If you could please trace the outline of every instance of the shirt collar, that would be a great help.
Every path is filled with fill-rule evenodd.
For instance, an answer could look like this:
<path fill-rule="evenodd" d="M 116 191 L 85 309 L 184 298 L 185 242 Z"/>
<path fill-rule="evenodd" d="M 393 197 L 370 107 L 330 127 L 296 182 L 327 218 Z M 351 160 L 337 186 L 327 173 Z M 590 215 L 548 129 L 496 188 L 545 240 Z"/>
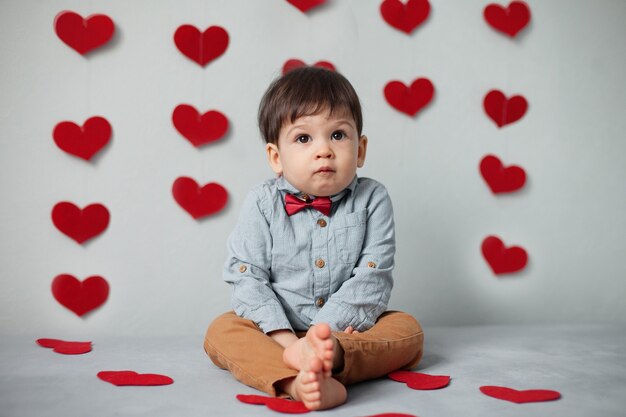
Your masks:
<path fill-rule="evenodd" d="M 297 195 L 302 194 L 299 190 L 291 184 L 281 175 L 276 182 L 277 188 L 281 191 Z M 358 177 L 356 175 L 352 181 L 345 189 L 338 193 L 329 197 L 333 203 L 338 201 L 342 199 L 348 191 L 353 192 L 356 186 Z"/>

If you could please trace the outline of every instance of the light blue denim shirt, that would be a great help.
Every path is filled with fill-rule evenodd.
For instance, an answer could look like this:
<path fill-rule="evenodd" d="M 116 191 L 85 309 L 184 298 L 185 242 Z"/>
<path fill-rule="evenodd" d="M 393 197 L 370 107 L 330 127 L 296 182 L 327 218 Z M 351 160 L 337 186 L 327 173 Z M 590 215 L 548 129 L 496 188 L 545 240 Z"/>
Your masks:
<path fill-rule="evenodd" d="M 373 179 L 355 177 L 351 184 L 338 195 L 331 197 L 333 202 L 330 217 L 310 207 L 288 217 L 284 205 L 285 193 L 300 194 L 297 190 L 282 177 L 268 180 L 253 188 L 244 201 L 238 223 L 228 239 L 228 257 L 223 272 L 224 280 L 232 285 L 232 307 L 239 316 L 253 321 L 266 333 L 281 329 L 301 331 L 316 323 L 328 322 L 334 331 L 344 331 L 349 325 L 361 332 L 372 327 L 379 316 L 386 310 L 393 284 L 392 271 L 394 265 L 395 243 L 393 212 L 391 201 L 384 186 Z"/>

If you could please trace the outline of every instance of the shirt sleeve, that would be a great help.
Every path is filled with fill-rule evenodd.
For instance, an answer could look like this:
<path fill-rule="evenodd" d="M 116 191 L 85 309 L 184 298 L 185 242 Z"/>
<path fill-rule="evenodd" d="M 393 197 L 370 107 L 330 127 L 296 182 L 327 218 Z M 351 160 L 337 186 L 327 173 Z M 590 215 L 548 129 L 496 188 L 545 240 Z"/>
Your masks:
<path fill-rule="evenodd" d="M 344 331 L 349 325 L 361 332 L 368 330 L 373 326 L 378 318 L 387 308 L 393 284 L 392 270 L 394 266 L 395 244 L 395 236 L 392 204 L 388 194 L 384 187 L 380 183 L 372 195 L 368 205 L 365 237 L 361 253 L 353 270 L 351 277 L 342 284 L 338 291 L 331 295 L 323 307 L 319 310 L 312 323 L 329 323 L 332 331 Z"/>
<path fill-rule="evenodd" d="M 254 321 L 265 333 L 277 330 L 284 329 L 293 330 L 282 306 L 271 286 L 270 277 L 272 239 L 268 222 L 260 206 L 260 199 L 253 190 L 248 195 L 244 201 L 238 223 L 228 239 L 228 258 L 224 266 L 223 275 L 224 280 L 232 286 L 232 307 L 238 316 Z"/>

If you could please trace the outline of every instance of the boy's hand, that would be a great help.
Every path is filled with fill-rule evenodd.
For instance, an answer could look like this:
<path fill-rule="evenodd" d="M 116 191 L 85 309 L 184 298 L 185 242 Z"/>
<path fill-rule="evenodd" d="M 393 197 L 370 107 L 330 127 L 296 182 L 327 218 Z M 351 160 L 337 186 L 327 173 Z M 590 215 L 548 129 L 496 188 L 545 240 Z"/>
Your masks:
<path fill-rule="evenodd" d="M 353 330 L 355 329 L 351 326 L 348 326 L 344 331 L 344 333 L 348 334 L 359 333 L 359 331 Z"/>

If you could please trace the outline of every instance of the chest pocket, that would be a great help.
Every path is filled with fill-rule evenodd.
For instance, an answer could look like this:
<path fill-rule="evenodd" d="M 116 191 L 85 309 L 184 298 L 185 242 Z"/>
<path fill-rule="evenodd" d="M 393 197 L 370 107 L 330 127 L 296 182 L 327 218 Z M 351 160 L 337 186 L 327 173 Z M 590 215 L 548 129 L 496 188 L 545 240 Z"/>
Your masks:
<path fill-rule="evenodd" d="M 367 208 L 360 211 L 333 218 L 334 234 L 339 260 L 344 263 L 356 263 L 361 252 L 363 246 L 366 228 Z"/>

